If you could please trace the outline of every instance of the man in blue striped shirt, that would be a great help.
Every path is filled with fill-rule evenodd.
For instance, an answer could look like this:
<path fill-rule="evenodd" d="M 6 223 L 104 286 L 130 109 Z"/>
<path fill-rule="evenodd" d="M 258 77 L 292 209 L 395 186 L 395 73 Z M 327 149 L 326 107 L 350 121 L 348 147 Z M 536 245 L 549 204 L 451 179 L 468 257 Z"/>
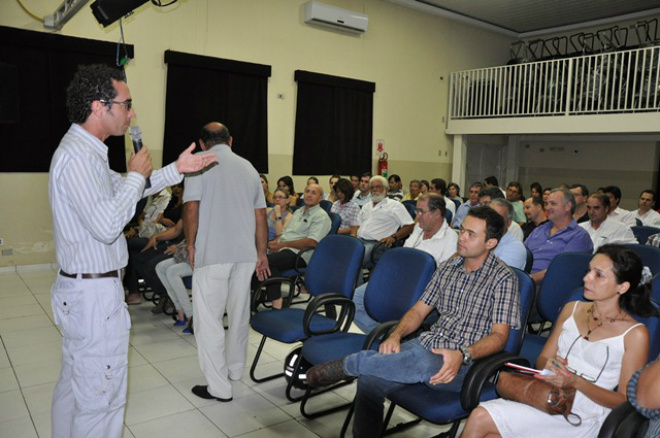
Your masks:
<path fill-rule="evenodd" d="M 128 174 L 124 177 L 108 168 L 108 147 L 102 142 L 110 136 L 123 136 L 135 115 L 123 72 L 103 65 L 80 66 L 67 90 L 67 105 L 72 125 L 61 141 L 52 159 L 49 180 L 49 195 L 53 219 L 53 228 L 57 261 L 61 269 L 52 288 L 52 304 L 54 318 L 62 333 L 62 369 L 52 400 L 52 434 L 53 438 L 74 437 L 118 438 L 122 435 L 124 407 L 126 401 L 128 349 L 130 318 L 126 308 L 120 272 L 128 260 L 127 244 L 121 232 L 134 214 L 136 204 L 140 199 L 181 181 L 184 173 L 200 171 L 217 160 L 214 156 L 192 155 L 193 143 L 175 162 L 153 173 L 149 150 L 145 147 L 128 159 Z M 151 188 L 145 190 L 146 178 L 151 179 Z"/>

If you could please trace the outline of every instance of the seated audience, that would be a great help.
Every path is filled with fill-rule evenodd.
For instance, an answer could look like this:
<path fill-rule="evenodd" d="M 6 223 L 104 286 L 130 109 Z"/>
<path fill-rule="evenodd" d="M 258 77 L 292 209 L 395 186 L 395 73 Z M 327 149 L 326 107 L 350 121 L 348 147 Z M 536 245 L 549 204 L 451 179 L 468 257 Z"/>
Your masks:
<path fill-rule="evenodd" d="M 649 346 L 649 332 L 643 324 L 638 323 L 632 315 L 649 316 L 652 312 L 648 277 L 642 274 L 643 266 L 639 257 L 631 250 L 618 245 L 605 245 L 594 255 L 584 279 L 584 295 L 588 302 L 576 301 L 565 305 L 536 363 L 536 368 L 549 370 L 553 374 L 536 377 L 560 388 L 577 391 L 571 411 L 581 419 L 580 425 L 572 425 L 561 415 L 551 415 L 526 404 L 500 399 L 484 402 L 472 412 L 462 433 L 462 438 L 500 437 L 508 436 L 550 438 L 555 437 L 596 437 L 603 422 L 612 408 L 626 401 L 626 387 L 635 370 L 644 365 L 647 359 Z"/>
<path fill-rule="evenodd" d="M 654 210 L 655 202 L 655 192 L 651 190 L 644 190 L 640 195 L 638 202 L 639 209 L 635 211 L 634 216 L 635 218 L 640 220 L 644 226 L 660 227 L 660 213 Z"/>
<path fill-rule="evenodd" d="M 281 189 L 288 193 L 289 197 L 289 205 L 293 207 L 297 205 L 297 203 L 299 196 L 296 192 L 294 186 L 293 179 L 289 176 L 282 176 L 277 182 L 277 186 Z"/>
<path fill-rule="evenodd" d="M 362 351 L 339 360 L 312 367 L 306 374 L 308 384 L 313 387 L 327 386 L 349 376 L 358 377 L 353 434 L 356 438 L 381 437 L 384 399 L 390 393 L 409 384 L 423 383 L 437 391 L 460 392 L 463 381 L 473 361 L 503 350 L 510 330 L 520 328 L 520 305 L 517 276 L 491 252 L 503 233 L 503 220 L 494 210 L 484 207 L 475 207 L 470 210 L 462 225 L 457 247 L 459 257 L 452 258 L 440 264 L 422 297 L 403 317 L 393 332 L 379 347 L 379 351 Z M 431 328 L 412 340 L 401 341 L 419 329 L 425 319 L 435 308 L 440 316 Z"/>
<path fill-rule="evenodd" d="M 354 193 L 353 201 L 361 208 L 371 200 L 371 194 L 369 186 L 370 180 L 372 176 L 370 172 L 365 172 L 360 178 L 359 185 L 359 189 Z"/>
<path fill-rule="evenodd" d="M 437 265 L 446 260 L 456 253 L 458 237 L 456 233 L 450 229 L 445 220 L 445 203 L 444 198 L 434 193 L 429 193 L 420 197 L 417 204 L 417 215 L 418 221 L 414 228 L 412 233 L 405 243 L 403 247 L 415 248 L 427 252 L 433 256 Z M 378 324 L 366 312 L 364 305 L 364 296 L 368 283 L 365 283 L 355 290 L 353 298 L 356 310 L 354 322 L 364 333 L 368 333 Z"/>
<path fill-rule="evenodd" d="M 502 197 L 506 199 L 506 191 L 499 187 L 499 183 L 497 178 L 494 176 L 490 176 L 485 178 L 483 184 L 483 188 L 489 188 L 493 187 L 496 188 L 502 192 Z"/>
<path fill-rule="evenodd" d="M 358 216 L 361 208 L 353 201 L 354 190 L 352 185 L 349 180 L 342 178 L 334 184 L 335 198 L 338 200 L 333 203 L 330 212 L 338 214 L 341 218 L 341 224 L 337 234 L 342 234 L 355 235 L 358 227 Z"/>
<path fill-rule="evenodd" d="M 420 182 L 421 183 L 420 190 L 422 195 L 424 195 L 428 193 L 430 189 L 430 183 L 426 180 L 422 179 Z"/>
<path fill-rule="evenodd" d="M 507 185 L 506 192 L 506 198 L 512 205 L 514 209 L 514 221 L 520 225 L 526 222 L 526 220 L 523 209 L 523 204 L 524 198 L 522 186 L 520 183 L 521 182 L 513 181 Z"/>
<path fill-rule="evenodd" d="M 553 189 L 551 188 L 544 188 L 542 197 L 544 204 L 544 206 L 547 202 L 549 195 Z"/>
<path fill-rule="evenodd" d="M 603 193 L 607 195 L 610 199 L 611 209 L 609 214 L 610 218 L 618 221 L 630 227 L 636 226 L 636 221 L 633 213 L 627 210 L 620 208 L 619 204 L 622 197 L 622 193 L 619 187 L 615 186 L 608 186 L 603 188 Z"/>
<path fill-rule="evenodd" d="M 499 189 L 494 187 L 482 189 L 479 195 L 479 201 L 480 205 L 487 206 L 495 199 L 504 199 L 504 197 Z M 511 221 L 507 227 L 507 232 L 510 236 L 515 238 L 522 242 L 524 238 L 523 232 L 521 228 L 515 221 Z"/>
<path fill-rule="evenodd" d="M 543 202 L 540 197 L 530 197 L 525 200 L 524 205 L 524 211 L 528 221 L 520 228 L 523 230 L 524 240 L 526 240 L 535 228 L 547 221 L 544 208 Z"/>
<path fill-rule="evenodd" d="M 288 192 L 278 187 L 272 195 L 272 197 L 274 204 L 272 208 L 268 208 L 267 211 L 268 241 L 273 240 L 281 235 L 284 228 L 289 222 L 292 216 L 292 212 L 289 206 L 289 196 Z"/>
<path fill-rule="evenodd" d="M 607 216 L 610 209 L 610 200 L 608 196 L 598 193 L 594 193 L 589 196 L 587 202 L 589 221 L 579 225 L 588 232 L 593 243 L 594 248 L 594 252 L 602 245 L 610 243 L 618 243 L 622 244 L 633 243 L 638 243 L 632 232 L 631 228 Z"/>
<path fill-rule="evenodd" d="M 441 196 L 445 198 L 446 205 L 446 209 L 452 213 L 452 219 L 456 214 L 456 205 L 451 199 L 447 197 L 447 184 L 445 180 L 441 178 L 435 178 L 431 180 L 431 186 L 430 191 L 436 193 Z"/>
<path fill-rule="evenodd" d="M 589 215 L 587 209 L 587 199 L 589 195 L 589 190 L 585 185 L 581 184 L 573 184 L 569 189 L 573 195 L 575 199 L 576 205 L 575 212 L 572 217 L 579 223 L 587 222 L 589 219 Z"/>
<path fill-rule="evenodd" d="M 537 182 L 533 182 L 530 186 L 530 190 L 531 196 L 529 197 L 537 197 L 542 198 L 543 190 L 541 184 Z"/>
<path fill-rule="evenodd" d="M 457 183 L 453 182 L 450 182 L 447 187 L 447 197 L 453 201 L 457 209 L 462 203 L 463 205 L 463 199 L 461 198 L 460 191 L 460 187 Z"/>
<path fill-rule="evenodd" d="M 509 266 L 524 270 L 526 263 L 527 251 L 521 240 L 511 234 L 508 230 L 509 226 L 513 223 L 514 213 L 514 209 L 512 205 L 508 200 L 497 198 L 490 201 L 489 207 L 496 211 L 504 219 L 504 232 L 496 247 L 494 248 L 493 253 L 505 263 Z"/>
<path fill-rule="evenodd" d="M 655 438 L 660 437 L 660 355 L 654 362 L 635 372 L 629 381 L 627 391 L 627 397 L 630 402 L 636 409 L 639 413 L 650 420 L 647 431 L 644 438 Z"/>
<path fill-rule="evenodd" d="M 328 193 L 324 195 L 324 200 L 327 200 L 333 203 L 337 200 L 336 195 L 334 189 L 335 185 L 337 182 L 342 177 L 339 175 L 332 175 L 329 179 L 329 189 Z"/>
<path fill-rule="evenodd" d="M 189 294 L 183 280 L 184 277 L 192 276 L 193 272 L 189 259 L 185 239 L 176 246 L 174 252 L 169 249 L 165 253 L 171 252 L 172 257 L 159 262 L 155 267 L 156 273 L 172 302 L 177 313 L 174 325 L 179 326 L 187 325 L 183 332 L 192 333 L 193 308 Z"/>
<path fill-rule="evenodd" d="M 531 275 L 536 284 L 540 284 L 544 277 L 548 266 L 555 256 L 562 252 L 574 251 L 593 252 L 593 244 L 589 235 L 584 229 L 579 226 L 572 216 L 574 212 L 575 202 L 572 193 L 566 189 L 553 189 L 548 196 L 546 207 L 548 222 L 537 227 L 523 243 L 532 251 L 534 258 Z"/>
<path fill-rule="evenodd" d="M 323 198 L 323 190 L 319 185 L 311 184 L 305 188 L 304 198 L 305 206 L 297 209 L 293 214 L 290 221 L 284 229 L 281 236 L 268 243 L 268 260 L 272 278 L 281 276 L 281 272 L 295 267 L 298 253 L 303 249 L 316 247 L 319 241 L 328 234 L 331 228 L 330 216 L 318 205 Z M 275 309 L 282 308 L 281 292 L 279 283 L 267 286 L 267 298 Z M 314 251 L 307 251 L 301 257 L 299 267 L 306 266 Z M 252 280 L 253 291 L 260 283 L 255 273 Z"/>
<path fill-rule="evenodd" d="M 402 190 L 402 183 L 401 179 L 398 175 L 394 174 L 387 179 L 389 184 L 389 189 L 387 193 L 387 198 L 395 200 L 400 202 L 403 198 L 404 194 Z"/>
<path fill-rule="evenodd" d="M 351 175 L 350 177 L 350 181 L 354 189 L 354 191 L 357 191 L 359 188 L 359 184 L 360 176 L 358 175 Z"/>
<path fill-rule="evenodd" d="M 371 260 L 371 252 L 375 245 L 382 241 L 388 248 L 395 242 L 408 236 L 413 228 L 414 222 L 407 210 L 402 204 L 394 199 L 386 197 L 386 187 L 387 181 L 384 177 L 377 175 L 370 179 L 371 202 L 363 206 L 358 216 L 358 225 L 357 236 L 365 245 L 363 264 Z"/>
<path fill-rule="evenodd" d="M 421 182 L 418 180 L 411 180 L 409 184 L 409 189 L 408 193 L 406 193 L 402 199 L 402 201 L 411 200 L 416 201 L 422 193 L 421 192 Z"/>
<path fill-rule="evenodd" d="M 320 184 L 318 178 L 314 176 L 310 176 L 307 180 L 306 182 L 306 186 L 312 184 Z"/>
<path fill-rule="evenodd" d="M 474 182 L 469 186 L 468 200 L 457 208 L 456 214 L 453 219 L 452 228 L 456 229 L 460 229 L 461 224 L 463 220 L 466 216 L 469 209 L 476 206 L 479 206 L 479 196 L 483 187 L 480 182 Z"/>
<path fill-rule="evenodd" d="M 273 195 L 274 194 L 270 192 L 269 187 L 268 179 L 267 178 L 264 174 L 260 174 L 261 185 L 262 185 L 265 201 L 271 204 L 275 203 L 274 202 L 272 197 Z"/>

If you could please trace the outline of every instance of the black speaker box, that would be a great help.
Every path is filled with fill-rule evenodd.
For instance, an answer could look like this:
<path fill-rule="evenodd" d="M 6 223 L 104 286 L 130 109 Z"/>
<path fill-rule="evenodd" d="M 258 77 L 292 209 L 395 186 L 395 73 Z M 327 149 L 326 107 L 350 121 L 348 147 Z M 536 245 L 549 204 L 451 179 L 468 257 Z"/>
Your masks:
<path fill-rule="evenodd" d="M 100 24 L 106 27 L 118 20 L 143 4 L 150 0 L 96 0 L 90 6 L 95 17 Z"/>
<path fill-rule="evenodd" d="M 0 123 L 18 123 L 19 119 L 19 95 L 18 70 L 16 66 L 0 62 Z"/>

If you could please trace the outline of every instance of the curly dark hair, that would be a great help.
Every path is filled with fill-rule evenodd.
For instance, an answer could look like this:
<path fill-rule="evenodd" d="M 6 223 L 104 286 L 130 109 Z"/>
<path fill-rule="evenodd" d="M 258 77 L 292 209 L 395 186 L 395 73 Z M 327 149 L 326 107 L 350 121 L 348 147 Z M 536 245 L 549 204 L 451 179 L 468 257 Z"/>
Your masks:
<path fill-rule="evenodd" d="M 113 86 L 112 81 L 127 81 L 123 71 L 106 65 L 98 64 L 93 65 L 80 65 L 67 89 L 67 98 L 66 103 L 68 111 L 68 118 L 71 123 L 84 123 L 91 113 L 91 105 L 94 100 L 112 100 L 116 97 L 117 92 Z"/>

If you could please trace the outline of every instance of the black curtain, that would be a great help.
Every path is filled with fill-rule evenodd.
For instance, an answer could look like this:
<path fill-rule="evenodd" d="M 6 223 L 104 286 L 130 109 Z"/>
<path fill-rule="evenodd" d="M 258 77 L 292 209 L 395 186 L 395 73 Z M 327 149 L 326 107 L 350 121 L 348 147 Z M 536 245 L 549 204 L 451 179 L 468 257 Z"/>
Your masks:
<path fill-rule="evenodd" d="M 5 27 L 0 27 L 0 62 L 14 66 L 18 74 L 14 86 L 18 91 L 18 117 L 9 123 L 0 123 L 0 142 L 3 158 L 0 162 L 0 172 L 48 172 L 51 158 L 61 139 L 70 126 L 67 118 L 66 101 L 66 89 L 79 65 L 100 63 L 116 67 L 116 56 L 117 44 L 86 39 Z M 124 147 L 124 137 L 109 137 L 106 143 L 109 147 L 109 161 L 111 168 L 119 172 L 126 172 L 126 163 Z M 133 58 L 133 46 L 127 45 L 128 56 Z"/>
<path fill-rule="evenodd" d="M 313 175 L 334 174 L 359 175 L 371 169 L 372 131 L 373 115 L 373 95 L 375 91 L 375 83 L 297 70 L 294 77 L 298 84 L 293 166 L 293 175 Z"/>
<path fill-rule="evenodd" d="M 233 137 L 233 151 L 251 162 L 260 173 L 268 173 L 267 89 L 267 81 L 271 74 L 270 66 L 202 56 L 170 51 L 165 51 L 165 61 L 168 65 L 166 107 L 163 153 L 163 165 L 175 161 L 179 154 L 192 142 L 198 140 L 201 128 L 209 122 L 216 121 L 225 124 L 229 129 Z"/>

